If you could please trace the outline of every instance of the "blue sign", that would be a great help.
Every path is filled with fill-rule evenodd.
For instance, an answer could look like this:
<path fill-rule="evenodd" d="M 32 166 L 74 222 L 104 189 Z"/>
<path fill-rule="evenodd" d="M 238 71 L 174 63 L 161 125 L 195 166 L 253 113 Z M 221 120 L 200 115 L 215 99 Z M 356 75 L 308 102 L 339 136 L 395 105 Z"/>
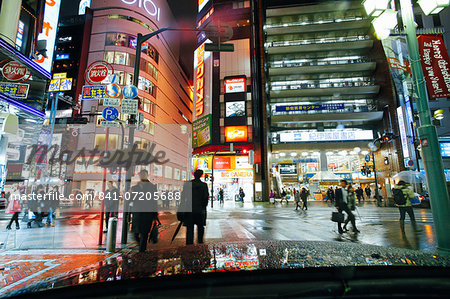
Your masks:
<path fill-rule="evenodd" d="M 24 99 L 27 98 L 29 88 L 29 84 L 9 83 L 4 82 L 0 82 L 0 93 L 2 93 L 12 98 L 20 99 Z"/>
<path fill-rule="evenodd" d="M 83 86 L 82 95 L 82 100 L 101 99 L 110 97 L 106 94 L 106 85 L 85 85 L 87 86 Z"/>
<path fill-rule="evenodd" d="M 105 120 L 109 121 L 113 121 L 117 119 L 119 115 L 119 111 L 114 107 L 105 107 L 102 112 L 102 116 Z"/>
<path fill-rule="evenodd" d="M 440 148 L 442 157 L 450 157 L 450 142 L 441 142 L 440 144 Z"/>
<path fill-rule="evenodd" d="M 366 162 L 370 162 L 371 157 L 369 156 L 371 155 L 367 154 L 365 156 L 365 160 Z"/>
<path fill-rule="evenodd" d="M 318 162 L 318 159 L 314 158 L 294 158 L 296 159 L 292 159 L 293 163 L 309 163 Z"/>
<path fill-rule="evenodd" d="M 136 86 L 132 85 L 128 85 L 123 88 L 122 92 L 125 98 L 132 99 L 136 98 L 138 94 L 138 88 Z"/>
<path fill-rule="evenodd" d="M 284 105 L 276 106 L 276 112 L 280 112 L 299 111 L 320 110 L 340 110 L 344 109 L 344 104 L 342 103 L 340 104 L 320 104 L 300 105 Z"/>

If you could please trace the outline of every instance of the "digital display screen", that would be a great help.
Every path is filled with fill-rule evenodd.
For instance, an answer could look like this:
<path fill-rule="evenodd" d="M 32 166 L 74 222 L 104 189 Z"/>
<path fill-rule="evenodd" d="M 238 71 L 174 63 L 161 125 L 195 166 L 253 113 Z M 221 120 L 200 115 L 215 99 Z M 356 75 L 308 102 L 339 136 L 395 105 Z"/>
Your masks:
<path fill-rule="evenodd" d="M 69 59 L 69 54 L 57 54 L 56 56 L 56 60 L 62 60 Z"/>
<path fill-rule="evenodd" d="M 226 115 L 224 116 L 228 117 L 245 116 L 245 101 L 238 101 L 236 102 L 226 102 Z"/>
<path fill-rule="evenodd" d="M 442 142 L 444 143 L 440 143 L 440 148 L 442 157 L 450 157 L 450 142 Z"/>

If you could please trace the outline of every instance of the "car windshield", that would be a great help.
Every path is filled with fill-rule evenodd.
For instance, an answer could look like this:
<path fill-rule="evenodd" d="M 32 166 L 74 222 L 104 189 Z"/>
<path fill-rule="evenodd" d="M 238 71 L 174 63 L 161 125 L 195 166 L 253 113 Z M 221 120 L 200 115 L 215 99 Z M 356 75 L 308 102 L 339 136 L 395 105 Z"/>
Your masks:
<path fill-rule="evenodd" d="M 270 294 L 269 284 L 293 280 L 305 283 L 313 277 L 333 277 L 345 287 L 339 296 L 360 290 L 346 281 L 377 275 L 389 282 L 390 269 L 400 269 L 396 278 L 421 279 L 420 271 L 437 270 L 426 277 L 439 279 L 450 264 L 450 207 L 449 66 L 448 5 L 441 1 L 407 0 L 396 1 L 180 0 L 25 0 L 0 2 L 0 297 L 36 294 L 69 294 L 83 290 L 76 286 L 111 286 L 103 296 L 117 296 L 115 287 L 134 288 L 137 279 L 162 287 L 165 283 L 192 280 L 192 288 L 217 286 L 215 277 L 223 277 L 223 285 L 232 286 L 238 276 L 243 284 L 252 284 L 239 296 Z M 167 293 L 163 297 L 189 296 L 180 284 L 179 294 Z M 241 290 L 236 286 L 220 294 L 227 295 Z M 326 292 L 326 285 L 310 284 Z M 289 296 L 305 295 L 293 289 Z M 387 288 L 383 296 L 396 292 Z"/>

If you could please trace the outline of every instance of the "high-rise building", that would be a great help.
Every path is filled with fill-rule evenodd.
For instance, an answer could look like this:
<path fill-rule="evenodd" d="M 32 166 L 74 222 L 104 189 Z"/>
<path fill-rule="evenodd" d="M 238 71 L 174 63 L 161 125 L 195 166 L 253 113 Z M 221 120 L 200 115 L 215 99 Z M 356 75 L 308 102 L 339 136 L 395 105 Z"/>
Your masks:
<path fill-rule="evenodd" d="M 0 66 L 1 70 L 0 81 L 0 120 L 3 130 L 0 134 L 0 191 L 4 188 L 5 182 L 9 185 L 16 183 L 22 188 L 27 186 L 27 182 L 34 167 L 35 163 L 24 163 L 27 146 L 38 143 L 39 132 L 44 122 L 47 99 L 46 88 L 48 81 L 51 77 L 51 65 L 60 5 L 60 0 L 54 0 L 51 6 L 47 1 L 42 0 L 34 1 L 0 1 Z"/>
<path fill-rule="evenodd" d="M 244 192 L 244 201 L 250 201 L 261 200 L 263 175 L 261 167 L 260 126 L 260 116 L 258 112 L 261 108 L 258 96 L 258 85 L 254 75 L 258 65 L 254 59 L 255 41 L 254 31 L 252 26 L 253 18 L 250 1 L 208 0 L 198 0 L 198 8 L 197 27 L 208 32 L 222 26 L 230 35 L 225 34 L 220 42 L 234 46 L 233 52 L 217 51 L 208 51 L 205 45 L 213 43 L 217 45 L 220 41 L 209 34 L 199 33 L 197 48 L 194 54 L 194 102 L 193 125 L 194 169 L 203 169 L 205 173 L 205 178 L 216 199 L 220 189 L 224 190 L 224 200 L 239 200 L 239 191 L 241 187 Z"/>
<path fill-rule="evenodd" d="M 393 88 L 390 81 L 388 64 L 380 41 L 375 38 L 371 24 L 360 1 L 295 1 L 258 1 L 261 5 L 261 28 L 264 45 L 262 83 L 266 92 L 267 116 L 265 125 L 268 129 L 268 166 L 272 180 L 269 188 L 280 191 L 282 187 L 297 188 L 305 184 L 311 185 L 311 193 L 325 190 L 329 185 L 336 184 L 338 179 L 344 179 L 374 188 L 373 156 L 375 158 L 379 185 L 384 189 L 388 177 L 402 168 L 403 160 L 399 154 L 400 144 L 396 139 L 386 143 L 371 156 L 367 144 L 385 133 L 397 133 Z M 370 174 L 360 171 L 364 167 L 372 170 Z"/>

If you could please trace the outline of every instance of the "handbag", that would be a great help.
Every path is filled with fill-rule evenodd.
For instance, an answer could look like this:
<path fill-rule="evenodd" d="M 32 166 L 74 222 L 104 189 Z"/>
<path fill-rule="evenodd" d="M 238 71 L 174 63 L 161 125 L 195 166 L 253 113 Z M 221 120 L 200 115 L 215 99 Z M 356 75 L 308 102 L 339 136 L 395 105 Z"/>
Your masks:
<path fill-rule="evenodd" d="M 339 212 L 332 212 L 331 221 L 339 223 L 343 223 L 344 221 L 344 214 Z"/>

